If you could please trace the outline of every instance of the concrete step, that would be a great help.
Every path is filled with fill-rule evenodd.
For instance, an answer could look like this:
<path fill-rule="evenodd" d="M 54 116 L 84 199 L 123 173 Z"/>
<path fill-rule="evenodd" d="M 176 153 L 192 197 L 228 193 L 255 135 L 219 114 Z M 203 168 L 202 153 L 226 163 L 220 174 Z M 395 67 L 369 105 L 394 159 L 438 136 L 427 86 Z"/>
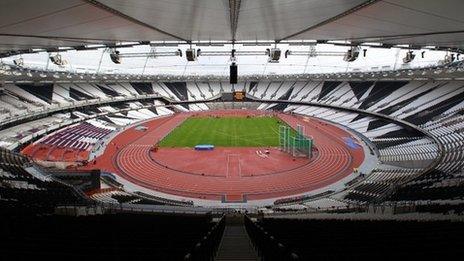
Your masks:
<path fill-rule="evenodd" d="M 217 256 L 215 259 L 217 261 L 230 261 L 234 260 L 245 261 L 257 261 L 258 257 L 252 246 L 244 225 L 243 216 L 241 215 L 231 215 L 226 217 L 226 225 L 224 233 L 219 248 Z"/>

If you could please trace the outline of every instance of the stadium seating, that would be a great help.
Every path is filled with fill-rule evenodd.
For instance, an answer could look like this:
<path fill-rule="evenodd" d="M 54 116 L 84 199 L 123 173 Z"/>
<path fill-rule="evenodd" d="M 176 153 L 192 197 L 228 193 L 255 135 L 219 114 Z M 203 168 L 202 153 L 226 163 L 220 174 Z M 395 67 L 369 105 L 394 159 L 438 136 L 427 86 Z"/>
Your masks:
<path fill-rule="evenodd" d="M 267 0 L 160 0 L 12 1 L 0 1 L 0 239 L 0 261 L 70 259 L 185 261 L 436 260 L 460 259 L 464 254 L 464 25 L 462 0 L 289 0 L 285 1 Z"/>
<path fill-rule="evenodd" d="M 115 127 L 109 127 L 100 124 L 99 127 L 87 122 L 83 122 L 69 127 L 47 136 L 25 149 L 23 153 L 32 157 L 38 160 L 53 161 L 83 161 L 88 159 L 90 151 L 97 142 L 102 139 L 113 131 Z"/>
<path fill-rule="evenodd" d="M 68 185 L 54 181 L 46 177 L 42 176 L 37 177 L 30 174 L 25 168 L 31 167 L 28 159 L 23 156 L 1 149 L 0 154 L 0 207 L 5 215 L 11 212 L 23 212 L 40 213 L 53 212 L 55 207 L 59 205 L 83 205 L 90 203 L 84 198 L 72 187 Z"/>
<path fill-rule="evenodd" d="M 299 260 L 326 259 L 330 260 L 341 259 L 407 259 L 454 258 L 462 254 L 460 235 L 464 228 L 462 223 L 455 223 L 448 221 L 430 221 L 426 222 L 410 221 L 363 220 L 321 219 L 281 219 L 265 218 L 255 222 L 247 219 L 247 229 L 256 247 L 262 254 L 266 260 Z"/>
<path fill-rule="evenodd" d="M 225 82 L 189 82 L 167 83 L 163 82 L 143 83 L 92 84 L 82 83 L 60 83 L 44 86 L 39 92 L 26 85 L 19 86 L 7 84 L 0 100 L 3 109 L 9 112 L 10 117 L 31 111 L 39 111 L 46 110 L 48 104 L 64 106 L 89 99 L 103 101 L 123 97 L 134 97 L 138 95 L 157 94 L 179 101 L 185 100 L 200 101 L 196 104 L 170 107 L 149 107 L 153 105 L 163 105 L 162 101 L 149 102 L 141 101 L 78 109 L 68 114 L 58 113 L 3 130 L 0 146 L 11 148 L 19 146 L 21 141 L 45 134 L 42 127 L 56 124 L 73 126 L 71 121 L 66 120 L 67 115 L 84 122 L 47 137 L 38 142 L 55 149 L 55 153 L 35 151 L 36 155 L 63 160 L 85 159 L 86 155 L 76 156 L 68 150 L 87 150 L 112 130 L 116 128 L 155 117 L 171 114 L 175 111 L 190 111 L 237 108 L 236 106 L 266 110 L 276 110 L 303 115 L 316 116 L 347 126 L 368 138 L 377 148 L 377 154 L 381 164 L 367 177 L 347 187 L 344 197 L 334 197 L 349 204 L 353 203 L 378 202 L 384 200 L 384 195 L 392 193 L 400 186 L 399 194 L 410 186 L 417 188 L 418 184 L 423 184 L 424 189 L 438 182 L 453 184 L 461 172 L 463 136 L 461 130 L 462 110 L 460 102 L 463 94 L 460 81 L 406 81 L 390 82 L 384 81 L 370 82 L 318 81 L 261 81 L 237 84 L 234 89 L 244 89 L 259 100 L 273 101 L 282 100 L 317 103 L 327 105 L 358 109 L 383 114 L 413 123 L 427 131 L 443 145 L 442 152 L 433 139 L 411 132 L 398 125 L 385 122 L 370 116 L 364 116 L 358 113 L 306 105 L 284 105 L 273 102 L 258 103 L 254 102 L 236 104 L 225 102 L 203 103 L 201 101 L 215 96 L 225 91 L 232 91 L 232 86 Z M 440 153 L 445 156 L 436 167 L 435 179 L 425 183 L 426 176 L 418 177 L 427 166 L 433 163 Z M 313 197 L 304 197 L 296 202 L 311 202 Z M 392 196 L 388 199 L 403 201 L 407 198 Z M 86 138 L 76 138 L 82 133 Z"/>
<path fill-rule="evenodd" d="M 58 255 L 62 258 L 91 258 L 98 257 L 114 259 L 118 260 L 136 258 L 160 260 L 183 260 L 184 256 L 194 251 L 196 244 L 202 241 L 215 224 L 209 215 L 165 215 L 117 213 L 113 214 L 96 215 L 75 217 L 71 216 L 33 216 L 29 215 L 9 216 L 2 215 L 0 219 L 3 227 L 8 229 L 2 229 L 3 246 L 0 255 L 1 259 L 12 258 L 24 259 L 29 258 L 52 258 Z M 209 253 L 210 249 L 203 250 Z"/>
<path fill-rule="evenodd" d="M 437 169 L 448 167 L 443 173 L 461 172 L 459 168 L 462 157 L 456 150 L 461 146 L 462 137 L 455 129 L 459 128 L 461 84 L 460 82 L 404 82 L 392 87 L 386 92 L 384 86 L 389 83 L 377 82 L 355 83 L 350 82 L 346 83 L 339 82 L 335 84 L 316 82 L 306 84 L 306 93 L 300 93 L 304 88 L 295 87 L 290 99 L 298 101 L 307 101 L 352 108 L 357 108 L 380 113 L 406 120 L 414 124 L 421 123 L 420 127 L 428 131 L 444 145 L 445 158 Z M 379 160 L 385 165 L 378 168 L 373 172 L 372 176 L 356 187 L 349 190 L 347 199 L 354 202 L 367 202 L 378 200 L 383 193 L 393 191 L 393 185 L 412 179 L 438 157 L 438 147 L 433 140 L 404 131 L 400 126 L 384 123 L 373 118 L 334 109 L 311 106 L 305 106 L 289 105 L 283 110 L 300 114 L 321 117 L 348 126 L 369 138 L 378 148 Z M 391 179 L 387 182 L 378 182 L 379 173 L 383 176 L 392 172 L 397 172 L 397 178 Z M 422 113 L 429 116 L 420 119 L 416 116 Z M 446 124 L 441 126 L 440 121 Z M 396 170 L 400 167 L 405 170 Z"/>

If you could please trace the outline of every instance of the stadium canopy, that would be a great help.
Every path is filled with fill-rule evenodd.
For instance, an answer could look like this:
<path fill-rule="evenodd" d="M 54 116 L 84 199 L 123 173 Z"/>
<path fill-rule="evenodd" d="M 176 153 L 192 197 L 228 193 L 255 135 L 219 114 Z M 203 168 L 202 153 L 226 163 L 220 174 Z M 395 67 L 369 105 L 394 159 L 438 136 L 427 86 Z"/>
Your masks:
<path fill-rule="evenodd" d="M 96 44 L 112 44 L 124 42 L 159 41 L 191 42 L 200 41 L 226 41 L 231 42 L 269 40 L 273 41 L 330 40 L 349 41 L 353 43 L 375 42 L 390 45 L 438 46 L 445 48 L 464 48 L 464 18 L 461 13 L 464 8 L 464 1 L 460 0 L 284 0 L 95 0 L 2 0 L 0 4 L 0 52 L 30 49 L 47 49 L 68 46 L 75 47 Z"/>

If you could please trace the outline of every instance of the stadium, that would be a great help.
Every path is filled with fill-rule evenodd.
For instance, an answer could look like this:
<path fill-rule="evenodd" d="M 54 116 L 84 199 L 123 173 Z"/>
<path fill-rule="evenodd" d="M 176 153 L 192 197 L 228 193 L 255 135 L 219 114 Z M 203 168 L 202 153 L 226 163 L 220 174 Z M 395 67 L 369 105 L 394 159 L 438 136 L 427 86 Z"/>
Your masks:
<path fill-rule="evenodd" d="M 0 188 L 2 259 L 63 258 L 109 258 L 117 260 L 299 260 L 453 258 L 463 255 L 464 209 L 464 36 L 463 1 L 451 0 L 100 0 L 4 0 L 0 2 Z"/>

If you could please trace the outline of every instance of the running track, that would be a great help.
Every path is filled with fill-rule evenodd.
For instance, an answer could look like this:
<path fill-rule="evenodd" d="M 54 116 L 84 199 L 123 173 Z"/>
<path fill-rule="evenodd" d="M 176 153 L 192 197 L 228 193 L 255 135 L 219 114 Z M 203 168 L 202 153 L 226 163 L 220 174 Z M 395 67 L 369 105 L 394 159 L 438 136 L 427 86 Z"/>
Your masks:
<path fill-rule="evenodd" d="M 153 190 L 185 197 L 218 200 L 225 198 L 233 198 L 239 201 L 245 197 L 250 200 L 284 197 L 307 192 L 329 185 L 351 174 L 354 168 L 358 167 L 364 160 L 364 153 L 361 146 L 355 149 L 350 149 L 344 142 L 343 137 L 352 137 L 349 133 L 335 126 L 314 118 L 305 118 L 284 114 L 278 114 L 279 118 L 294 128 L 298 124 L 305 126 L 306 130 L 314 139 L 318 151 L 309 164 L 284 172 L 258 176 L 240 176 L 239 154 L 235 154 L 228 160 L 228 175 L 222 176 L 208 176 L 194 175 L 166 167 L 157 163 L 151 158 L 150 149 L 153 143 L 161 139 L 193 113 L 183 113 L 172 116 L 155 119 L 144 124 L 149 129 L 144 132 L 130 128 L 117 135 L 110 143 L 103 154 L 84 168 L 97 168 L 114 173 L 133 183 Z M 248 115 L 254 111 L 244 111 L 243 115 Z M 213 111 L 216 115 L 222 113 L 219 111 Z M 238 110 L 235 114 L 243 113 Z"/>

